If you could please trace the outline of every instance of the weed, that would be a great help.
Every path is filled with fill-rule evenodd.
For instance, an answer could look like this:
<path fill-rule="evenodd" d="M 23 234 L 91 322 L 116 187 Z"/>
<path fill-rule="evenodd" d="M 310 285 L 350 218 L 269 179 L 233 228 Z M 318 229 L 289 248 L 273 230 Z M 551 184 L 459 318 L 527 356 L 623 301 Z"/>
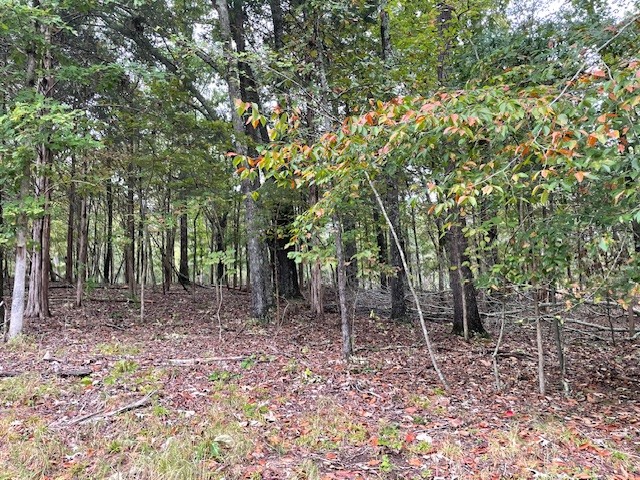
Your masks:
<path fill-rule="evenodd" d="M 381 460 L 379 465 L 379 469 L 383 472 L 387 473 L 391 472 L 394 468 L 394 467 L 388 455 L 382 455 Z"/>
<path fill-rule="evenodd" d="M 240 377 L 242 375 L 224 370 L 214 371 L 208 375 L 209 381 L 224 384 L 228 383 Z"/>
<path fill-rule="evenodd" d="M 369 433 L 363 425 L 353 422 L 347 413 L 332 401 L 324 398 L 319 401 L 318 409 L 309 417 L 304 418 L 299 421 L 302 431 L 296 442 L 300 446 L 307 447 L 315 450 L 324 451 L 335 450 L 343 444 L 358 446 L 364 445 L 369 437 Z"/>
<path fill-rule="evenodd" d="M 31 353 L 36 352 L 38 348 L 36 343 L 34 339 L 24 334 L 20 334 L 15 337 L 9 340 L 6 344 L 6 349 L 12 352 L 17 353 Z"/>
<path fill-rule="evenodd" d="M 400 430 L 399 425 L 391 423 L 393 424 L 385 424 L 380 428 L 377 442 L 379 446 L 387 447 L 389 449 L 393 451 L 398 452 L 402 449 L 403 445 L 403 441 L 400 437 Z"/>
<path fill-rule="evenodd" d="M 296 373 L 298 371 L 299 365 L 297 359 L 293 358 L 290 358 L 287 362 L 285 366 L 282 367 L 282 372 L 289 375 Z"/>
<path fill-rule="evenodd" d="M 296 469 L 292 478 L 295 480 L 319 480 L 321 477 L 317 465 L 312 461 L 307 459 L 303 461 L 301 465 Z"/>
<path fill-rule="evenodd" d="M 117 356 L 129 356 L 136 355 L 140 353 L 140 349 L 138 346 L 126 344 L 120 342 L 114 341 L 112 342 L 99 344 L 95 348 L 98 353 L 102 355 Z"/>
<path fill-rule="evenodd" d="M 240 364 L 240 367 L 246 370 L 250 369 L 257 363 L 257 359 L 255 355 L 251 355 L 243 359 Z"/>
<path fill-rule="evenodd" d="M 415 407 L 425 410 L 431 409 L 432 404 L 431 400 L 427 397 L 413 394 L 409 397 L 408 404 Z"/>
<path fill-rule="evenodd" d="M 32 374 L 25 374 L 16 376 L 0 379 L 0 403 L 9 406 L 26 406 L 31 407 L 42 402 L 49 397 L 56 397 L 59 393 L 59 388 L 57 383 L 52 380 L 44 380 L 40 375 Z"/>

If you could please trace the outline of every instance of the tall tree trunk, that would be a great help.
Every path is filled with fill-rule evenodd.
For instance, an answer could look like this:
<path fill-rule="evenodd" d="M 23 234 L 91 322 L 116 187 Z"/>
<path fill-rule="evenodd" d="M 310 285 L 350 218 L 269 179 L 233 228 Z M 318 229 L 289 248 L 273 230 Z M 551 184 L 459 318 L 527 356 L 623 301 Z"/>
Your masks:
<path fill-rule="evenodd" d="M 297 270 L 297 266 L 294 260 L 288 257 L 289 252 L 293 251 L 293 247 L 287 247 L 291 239 L 288 228 L 294 217 L 293 207 L 290 205 L 284 205 L 277 209 L 275 221 L 276 227 L 274 243 L 274 255 L 278 293 L 280 296 L 288 299 L 297 298 L 301 296 L 298 280 Z"/>
<path fill-rule="evenodd" d="M 312 260 L 310 276 L 310 301 L 312 314 L 319 318 L 323 318 L 324 312 L 322 274 L 320 259 L 316 259 Z M 312 185 L 310 188 L 309 201 L 310 205 L 313 205 L 319 201 L 318 193 L 318 189 L 317 185 Z M 317 248 L 319 244 L 319 240 L 316 234 L 312 234 L 311 248 Z"/>
<path fill-rule="evenodd" d="M 12 293 L 12 300 L 8 340 L 12 340 L 23 332 L 25 301 L 27 260 L 27 240 L 28 218 L 25 210 L 20 208 L 16 223 L 16 254 L 14 270 L 14 281 Z M 26 54 L 26 85 L 30 88 L 35 88 L 36 79 L 36 47 L 34 42 L 29 42 Z M 27 199 L 30 190 L 31 164 L 27 159 L 23 159 L 22 174 L 17 200 L 20 204 Z M 37 21 L 33 29 L 38 30 Z"/>
<path fill-rule="evenodd" d="M 8 335 L 8 339 L 14 338 L 22 333 L 24 320 L 25 297 L 26 285 L 27 255 L 27 247 L 26 243 L 28 223 L 26 212 L 22 211 L 18 215 L 16 227 L 16 253 L 10 322 Z M 28 162 L 25 161 L 18 198 L 21 199 L 26 199 L 29 194 L 30 184 L 30 170 Z"/>
<path fill-rule="evenodd" d="M 394 270 L 394 274 L 390 279 L 391 301 L 391 318 L 395 320 L 405 320 L 407 312 L 405 296 L 406 292 L 406 277 L 407 273 L 404 269 L 399 249 L 394 242 L 391 246 L 391 265 Z M 398 185 L 398 178 L 387 177 L 387 212 L 390 221 L 399 238 L 401 248 L 405 251 L 405 245 L 401 225 Z"/>
<path fill-rule="evenodd" d="M 373 216 L 373 221 L 375 225 L 376 233 L 376 241 L 378 249 L 378 263 L 383 270 L 387 265 L 389 260 L 388 255 L 387 241 L 377 208 L 374 205 Z M 388 279 L 387 275 L 384 271 L 380 271 L 380 287 L 384 289 L 388 288 Z"/>
<path fill-rule="evenodd" d="M 51 223 L 50 212 L 51 192 L 49 174 L 48 170 L 52 162 L 53 155 L 49 145 L 43 143 L 37 147 L 35 193 L 36 197 L 42 200 L 44 212 L 42 217 L 34 220 L 32 234 L 34 245 L 29 282 L 29 295 L 25 314 L 29 317 L 45 318 L 50 316 L 49 307 L 50 255 L 50 227 Z M 50 97 L 54 84 L 51 74 L 53 63 L 53 57 L 50 49 L 52 33 L 52 26 L 41 24 L 40 29 L 45 47 L 42 59 L 42 69 L 44 73 L 37 83 L 37 93 L 45 98 Z M 34 5 L 39 7 L 39 2 L 35 1 Z"/>
<path fill-rule="evenodd" d="M 45 318 L 50 316 L 49 308 L 50 230 L 50 183 L 46 171 L 51 162 L 51 151 L 47 145 L 39 145 L 36 163 L 37 176 L 36 181 L 36 198 L 42 198 L 44 209 L 43 216 L 33 221 L 32 234 L 33 248 L 31 258 L 31 267 L 29 279 L 29 292 L 25 315 L 29 317 Z"/>
<path fill-rule="evenodd" d="M 3 245 L 0 245 L 0 319 L 3 324 L 3 329 L 1 333 L 3 340 L 4 334 L 8 326 L 5 322 L 6 320 L 5 314 L 4 289 L 4 281 L 5 249 Z M 4 224 L 3 200 L 3 191 L 0 187 L 0 230 L 2 229 Z M 0 154 L 0 162 L 2 162 L 2 157 Z"/>
<path fill-rule="evenodd" d="M 453 330 L 454 334 L 462 335 L 465 331 L 465 315 L 468 334 L 486 334 L 481 320 L 477 304 L 475 287 L 473 281 L 473 275 L 468 265 L 469 260 L 466 254 L 467 242 L 460 224 L 455 222 L 445 233 L 445 243 L 449 259 L 450 267 L 449 281 L 453 296 L 454 308 Z"/>
<path fill-rule="evenodd" d="M 71 155 L 71 180 L 69 188 L 68 197 L 69 206 L 68 213 L 66 246 L 65 273 L 65 281 L 70 284 L 73 284 L 74 260 L 74 244 L 75 222 L 76 198 L 75 171 L 75 155 Z"/>
<path fill-rule="evenodd" d="M 347 279 L 344 250 L 343 245 L 342 227 L 338 215 L 334 214 L 333 219 L 335 230 L 335 244 L 338 263 L 337 267 L 338 287 L 338 291 L 341 320 L 342 346 L 342 355 L 345 360 L 349 360 L 352 353 L 351 331 L 351 327 L 349 322 L 347 304 Z"/>
<path fill-rule="evenodd" d="M 281 50 L 284 45 L 284 19 L 283 12 L 280 0 L 269 0 L 269 3 L 273 25 L 274 42 L 274 46 L 275 50 Z"/>
<path fill-rule="evenodd" d="M 82 303 L 87 270 L 88 234 L 87 208 L 88 200 L 86 193 L 82 197 L 81 201 L 80 216 L 80 225 L 79 240 L 80 244 L 79 255 L 75 305 L 77 307 L 81 307 Z"/>
<path fill-rule="evenodd" d="M 106 202 L 107 206 L 106 231 L 106 248 L 104 260 L 104 267 L 103 276 L 105 284 L 109 284 L 113 282 L 113 185 L 111 180 L 109 179 L 106 184 Z"/>
<path fill-rule="evenodd" d="M 392 53 L 392 49 L 390 37 L 389 16 L 387 9 L 387 0 L 381 0 L 380 5 L 380 27 L 381 49 L 381 58 L 385 63 L 389 61 Z"/>
<path fill-rule="evenodd" d="M 258 205 L 252 194 L 259 188 L 259 180 L 243 179 L 241 187 L 245 198 L 245 216 L 248 240 L 247 249 L 251 286 L 252 314 L 255 318 L 262 319 L 268 318 L 270 308 L 273 300 L 267 262 L 268 255 L 264 233 L 264 226 Z M 248 149 L 244 140 L 245 136 L 245 124 L 237 112 L 235 102 L 242 99 L 241 88 L 241 80 L 247 77 L 239 71 L 232 43 L 232 33 L 227 2 L 226 0 L 215 0 L 215 5 L 217 9 L 223 45 L 227 60 L 227 66 L 225 75 L 228 86 L 229 99 L 232 116 L 233 127 L 236 134 L 236 151 L 241 155 L 248 155 Z"/>
<path fill-rule="evenodd" d="M 182 213 L 179 218 L 180 234 L 180 248 L 179 271 L 179 282 L 184 286 L 191 284 L 189 278 L 188 255 L 188 220 L 187 213 Z"/>
<path fill-rule="evenodd" d="M 228 218 L 228 212 L 225 212 L 220 218 L 216 225 L 214 226 L 215 230 L 215 250 L 222 253 L 225 252 L 225 237 L 224 233 L 226 229 Z M 216 274 L 218 286 L 222 283 L 225 275 L 225 263 L 221 257 L 217 265 L 217 270 Z"/>
<path fill-rule="evenodd" d="M 133 164 L 129 164 L 127 172 L 127 189 L 126 210 L 125 227 L 127 238 L 124 249 L 125 275 L 125 279 L 128 287 L 129 297 L 133 299 L 135 295 L 135 248 L 136 234 L 135 230 L 134 201 L 134 173 Z"/>
<path fill-rule="evenodd" d="M 344 216 L 343 220 L 344 232 L 345 234 L 343 238 L 344 246 L 344 253 L 346 265 L 346 278 L 348 290 L 354 291 L 358 289 L 358 273 L 357 248 L 355 236 L 356 225 L 353 214 L 349 212 Z"/>

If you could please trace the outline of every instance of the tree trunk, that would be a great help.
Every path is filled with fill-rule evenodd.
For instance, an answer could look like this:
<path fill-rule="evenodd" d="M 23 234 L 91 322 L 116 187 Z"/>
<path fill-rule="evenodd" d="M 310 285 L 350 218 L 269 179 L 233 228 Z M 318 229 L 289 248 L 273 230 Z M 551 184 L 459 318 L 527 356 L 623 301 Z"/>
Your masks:
<path fill-rule="evenodd" d="M 188 220 L 187 213 L 182 213 L 179 218 L 180 234 L 180 248 L 179 271 L 179 281 L 184 287 L 190 284 L 189 276 L 188 255 Z"/>
<path fill-rule="evenodd" d="M 106 220 L 106 248 L 104 260 L 104 269 L 103 274 L 105 283 L 108 284 L 112 283 L 113 279 L 113 188 L 112 181 L 109 179 L 106 184 L 107 219 Z"/>
<path fill-rule="evenodd" d="M 349 360 L 352 353 L 351 331 L 351 327 L 349 322 L 347 304 L 347 277 L 346 272 L 345 257 L 343 249 L 342 226 L 336 213 L 332 218 L 335 225 L 335 239 L 336 251 L 338 263 L 337 268 L 338 290 L 341 320 L 342 346 L 342 355 L 345 360 Z"/>
<path fill-rule="evenodd" d="M 214 226 L 215 230 L 215 245 L 216 251 L 221 252 L 221 253 L 225 252 L 225 238 L 224 234 L 227 224 L 228 217 L 228 213 L 226 211 L 220 218 L 218 223 Z M 222 282 L 225 276 L 225 264 L 223 258 L 220 258 L 217 265 L 217 271 L 216 276 L 218 285 L 222 284 Z"/>
<path fill-rule="evenodd" d="M 29 282 L 29 293 L 25 316 L 44 318 L 50 316 L 49 307 L 50 255 L 50 227 L 51 223 L 50 212 L 51 194 L 49 174 L 48 170 L 52 162 L 53 155 L 49 145 L 43 143 L 37 147 L 35 193 L 36 197 L 42 200 L 44 212 L 42 217 L 34 220 L 32 233 L 34 244 Z M 42 59 L 42 69 L 44 73 L 37 83 L 37 93 L 45 97 L 50 97 L 54 84 L 51 74 L 53 63 L 53 57 L 50 49 L 52 32 L 52 26 L 43 24 L 40 29 L 45 47 Z"/>
<path fill-rule="evenodd" d="M 44 212 L 43 216 L 34 220 L 32 230 L 33 249 L 31 259 L 31 267 L 29 279 L 29 289 L 27 305 L 25 313 L 27 317 L 45 318 L 50 316 L 49 308 L 50 230 L 50 204 L 51 192 L 49 179 L 45 171 L 51 163 L 52 152 L 47 145 L 40 145 L 38 148 L 36 164 L 37 175 L 36 182 L 36 198 L 43 199 Z"/>
<path fill-rule="evenodd" d="M 25 301 L 27 259 L 27 250 L 26 241 L 28 222 L 26 212 L 22 211 L 18 215 L 16 227 L 16 251 L 15 268 L 11 310 L 8 338 L 10 340 L 21 334 L 23 329 Z M 29 164 L 25 162 L 18 199 L 25 199 L 29 195 L 30 183 L 30 171 Z"/>
<path fill-rule="evenodd" d="M 281 0 L 269 0 L 269 4 L 271 12 L 273 26 L 274 42 L 274 46 L 275 50 L 281 50 L 284 45 L 283 37 L 284 39 L 284 23 L 282 7 L 280 1 Z"/>
<path fill-rule="evenodd" d="M 445 234 L 445 246 L 449 257 L 450 269 L 449 281 L 453 296 L 454 307 L 453 332 L 459 335 L 464 334 L 465 315 L 468 334 L 486 334 L 480 316 L 477 304 L 476 293 L 473 281 L 473 275 L 468 265 L 468 258 L 466 254 L 467 244 L 460 224 L 454 223 Z M 461 275 L 457 270 L 461 267 Z"/>
<path fill-rule="evenodd" d="M 259 179 L 251 180 L 244 178 L 241 185 L 242 192 L 245 196 L 245 218 L 248 238 L 247 251 L 251 286 L 252 314 L 255 318 L 264 319 L 268 318 L 269 310 L 272 304 L 271 285 L 267 265 L 268 251 L 266 247 L 264 232 L 264 226 L 257 203 L 253 196 L 259 185 Z M 242 99 L 241 90 L 241 80 L 246 78 L 246 69 L 243 74 L 239 71 L 234 50 L 232 44 L 232 34 L 227 0 L 215 0 L 215 4 L 218 14 L 222 40 L 227 62 L 225 75 L 228 86 L 229 99 L 232 116 L 233 127 L 236 134 L 236 151 L 241 155 L 248 155 L 248 149 L 244 140 L 245 134 L 245 124 L 237 112 L 235 102 Z M 243 39 L 240 33 L 239 40 Z"/>
<path fill-rule="evenodd" d="M 391 301 L 391 318 L 394 320 L 405 320 L 407 313 L 405 296 L 406 290 L 406 278 L 407 272 L 404 271 L 402 260 L 398 246 L 394 244 L 391 245 L 391 265 L 395 273 L 390 279 Z M 402 233 L 400 214 L 398 183 L 397 178 L 387 177 L 387 205 L 386 209 L 391 223 L 399 238 L 401 248 L 405 251 L 404 239 Z"/>
<path fill-rule="evenodd" d="M 319 318 L 323 318 L 324 313 L 322 275 L 320 260 L 316 259 L 312 260 L 310 276 L 310 301 L 312 314 Z M 309 201 L 310 205 L 313 205 L 318 202 L 318 189 L 317 185 L 312 185 L 310 188 Z M 312 249 L 318 247 L 319 241 L 316 234 L 312 234 L 311 247 Z"/>
<path fill-rule="evenodd" d="M 129 296 L 132 300 L 135 296 L 135 231 L 134 202 L 134 188 L 133 165 L 129 164 L 128 169 L 126 210 L 125 229 L 127 237 L 127 241 L 124 248 L 125 278 L 128 288 Z"/>
<path fill-rule="evenodd" d="M 346 265 L 346 278 L 348 291 L 356 291 L 358 288 L 358 274 L 357 247 L 355 239 L 356 227 L 355 220 L 353 214 L 347 213 L 343 219 L 343 223 L 345 235 L 343 239 L 344 245 L 344 253 Z"/>
<path fill-rule="evenodd" d="M 373 219 L 376 230 L 376 241 L 378 249 L 378 260 L 379 266 L 383 269 L 388 265 L 388 253 L 387 242 L 383 227 L 382 227 L 379 214 L 377 208 L 374 206 L 373 215 Z M 383 271 L 380 272 L 380 287 L 384 289 L 388 288 L 388 279 L 386 273 Z"/>
<path fill-rule="evenodd" d="M 5 249 L 3 245 L 0 245 L 0 319 L 3 324 L 3 328 L 1 334 L 4 340 L 4 335 L 8 326 L 5 322 L 6 320 L 5 312 L 4 291 L 4 279 Z M 2 230 L 4 225 L 3 208 L 3 191 L 0 187 L 0 231 Z M 0 154 L 0 162 L 2 162 L 2 157 Z"/>
<path fill-rule="evenodd" d="M 82 302 L 87 269 L 87 250 L 88 244 L 87 239 L 88 235 L 87 212 L 87 205 L 88 201 L 86 193 L 84 194 L 81 201 L 80 218 L 80 225 L 79 240 L 80 244 L 77 280 L 75 307 L 82 307 Z"/>
<path fill-rule="evenodd" d="M 274 245 L 274 257 L 276 268 L 276 278 L 278 289 L 278 293 L 281 297 L 289 299 L 295 298 L 299 298 L 301 294 L 298 281 L 297 268 L 296 262 L 287 255 L 294 250 L 292 246 L 287 247 L 291 238 L 288 232 L 288 228 L 294 216 L 293 208 L 290 204 L 277 209 L 275 222 L 276 226 Z"/>
<path fill-rule="evenodd" d="M 75 172 L 75 158 L 74 154 L 71 158 L 71 182 L 69 187 L 68 198 L 69 203 L 67 229 L 65 269 L 65 281 L 70 284 L 73 284 L 74 260 L 74 244 L 76 199 Z"/>

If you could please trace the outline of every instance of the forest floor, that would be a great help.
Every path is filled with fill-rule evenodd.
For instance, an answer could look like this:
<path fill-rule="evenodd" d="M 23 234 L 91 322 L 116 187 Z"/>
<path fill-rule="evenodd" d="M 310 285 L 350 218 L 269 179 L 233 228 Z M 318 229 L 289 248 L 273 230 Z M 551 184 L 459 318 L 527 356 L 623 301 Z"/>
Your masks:
<path fill-rule="evenodd" d="M 225 290 L 219 315 L 215 290 L 200 288 L 192 295 L 176 286 L 168 295 L 147 292 L 144 323 L 139 322 L 139 304 L 126 301 L 126 289 L 94 289 L 83 310 L 72 309 L 73 289 L 52 289 L 52 319 L 29 322 L 24 338 L 0 346 L 0 479 L 303 479 L 640 478 L 640 344 L 619 339 L 616 344 L 566 331 L 569 395 L 565 395 L 560 384 L 552 334 L 546 333 L 548 395 L 538 395 L 534 325 L 508 325 L 498 363 L 503 389 L 496 391 L 492 357 L 498 327 L 492 319 L 486 325 L 492 336 L 467 343 L 452 334 L 446 321 L 428 323 L 441 367 L 451 387 L 446 392 L 439 383 L 416 325 L 392 323 L 381 314 L 354 315 L 356 355 L 348 365 L 340 359 L 339 316 L 330 313 L 322 320 L 312 318 L 304 306 L 296 304 L 281 310 L 279 321 L 265 326 L 248 321 L 248 294 Z"/>

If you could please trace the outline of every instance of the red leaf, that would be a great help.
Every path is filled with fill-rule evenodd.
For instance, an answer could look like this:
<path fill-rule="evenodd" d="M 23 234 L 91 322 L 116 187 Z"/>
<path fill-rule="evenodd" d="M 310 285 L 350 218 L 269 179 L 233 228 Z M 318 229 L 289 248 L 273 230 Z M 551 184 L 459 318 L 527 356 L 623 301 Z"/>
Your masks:
<path fill-rule="evenodd" d="M 505 417 L 509 418 L 514 416 L 514 412 L 512 410 L 508 410 L 504 412 L 504 417 Z"/>

